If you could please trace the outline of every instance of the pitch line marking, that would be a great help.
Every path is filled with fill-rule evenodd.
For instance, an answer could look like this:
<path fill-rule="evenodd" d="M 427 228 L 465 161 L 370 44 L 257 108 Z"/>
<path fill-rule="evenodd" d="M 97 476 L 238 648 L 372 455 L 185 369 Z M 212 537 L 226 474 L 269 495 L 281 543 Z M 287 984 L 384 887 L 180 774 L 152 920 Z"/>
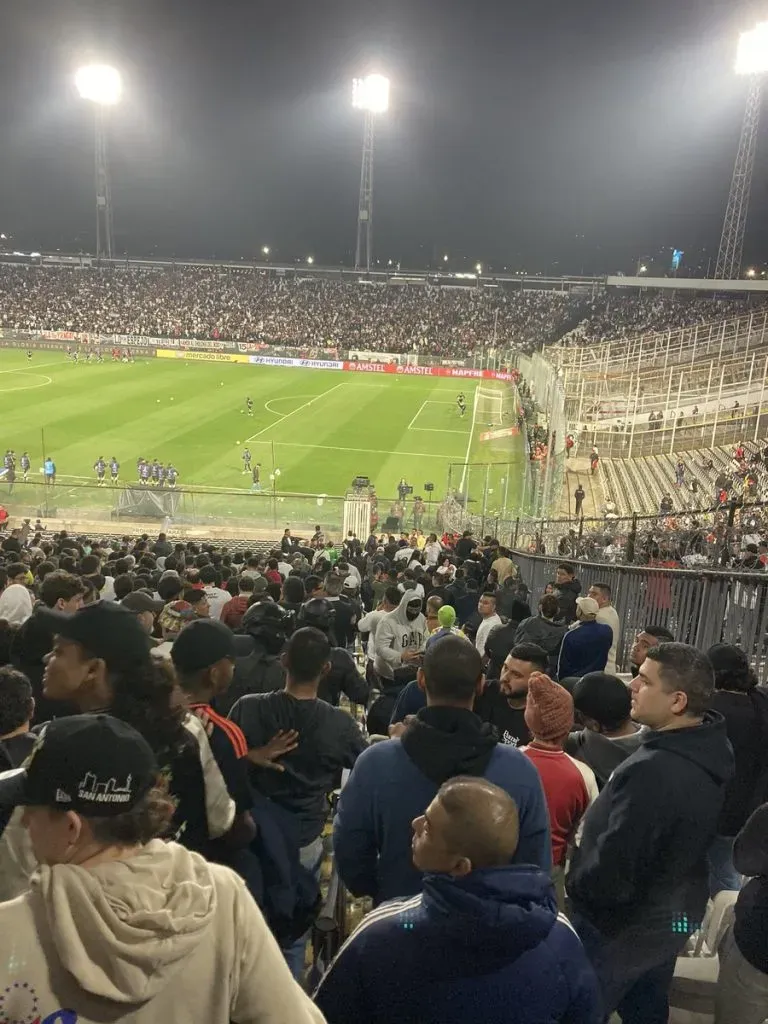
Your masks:
<path fill-rule="evenodd" d="M 464 486 L 466 479 L 467 470 L 471 448 L 475 430 L 477 416 L 478 402 L 478 393 L 480 385 L 476 385 L 473 397 L 473 413 L 471 427 L 464 462 L 464 466 L 460 484 L 460 492 L 464 494 Z"/>
<path fill-rule="evenodd" d="M 407 430 L 414 430 L 444 433 L 454 433 L 466 436 L 466 430 L 457 430 L 450 428 L 425 428 L 414 426 L 419 417 L 427 405 L 432 404 L 453 404 L 452 402 L 444 400 L 425 400 L 421 405 L 412 419 L 408 426 Z"/>
<path fill-rule="evenodd" d="M 44 387 L 52 384 L 53 380 L 50 376 L 29 371 L 1 371 L 6 373 L 21 372 L 26 376 L 32 376 L 42 379 L 42 383 L 4 387 L 0 387 L 0 393 L 17 392 L 17 391 L 28 390 Z"/>
<path fill-rule="evenodd" d="M 306 449 L 316 449 L 374 454 L 382 454 L 390 456 L 409 456 L 423 458 L 438 458 L 455 460 L 460 456 L 447 454 L 380 450 L 349 447 L 343 447 L 336 445 L 316 445 L 297 442 L 289 442 L 275 441 L 276 447 L 296 447 Z M 257 443 L 269 444 L 269 441 L 261 441 Z"/>
<path fill-rule="evenodd" d="M 340 382 L 340 383 L 314 397 L 287 414 L 282 415 L 272 423 L 249 437 L 245 439 L 245 444 L 251 442 L 266 432 L 309 406 L 320 399 L 327 396 L 339 388 L 344 386 L 346 382 Z"/>
<path fill-rule="evenodd" d="M 293 395 L 279 396 L 264 403 L 264 407 L 272 414 L 278 416 L 289 415 L 287 414 L 282 414 L 276 411 L 271 408 L 272 404 L 279 401 L 285 401 L 289 400 L 294 401 L 300 398 L 305 398 L 312 399 L 316 396 L 312 395 L 301 394 L 299 395 Z"/>
<path fill-rule="evenodd" d="M 424 400 L 409 424 L 407 429 L 411 430 L 414 426 L 414 424 L 425 407 L 428 403 L 428 400 Z"/>

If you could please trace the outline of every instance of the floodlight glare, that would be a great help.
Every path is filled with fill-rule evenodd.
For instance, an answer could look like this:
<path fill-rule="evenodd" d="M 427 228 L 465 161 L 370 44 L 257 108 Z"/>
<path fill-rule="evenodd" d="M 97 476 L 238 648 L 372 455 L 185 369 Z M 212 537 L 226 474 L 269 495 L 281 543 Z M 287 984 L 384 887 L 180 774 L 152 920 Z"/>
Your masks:
<path fill-rule="evenodd" d="M 388 110 L 389 102 L 390 82 L 388 78 L 379 74 L 371 74 L 364 78 L 353 80 L 353 107 L 373 113 L 383 113 Z"/>
<path fill-rule="evenodd" d="M 745 75 L 760 74 L 768 73 L 768 22 L 761 22 L 753 30 L 740 34 L 736 62 L 736 73 Z"/>
<path fill-rule="evenodd" d="M 113 67 L 106 65 L 89 65 L 79 69 L 75 76 L 75 83 L 79 93 L 82 98 L 101 105 L 113 105 L 119 102 L 122 94 L 122 83 L 120 73 Z"/>

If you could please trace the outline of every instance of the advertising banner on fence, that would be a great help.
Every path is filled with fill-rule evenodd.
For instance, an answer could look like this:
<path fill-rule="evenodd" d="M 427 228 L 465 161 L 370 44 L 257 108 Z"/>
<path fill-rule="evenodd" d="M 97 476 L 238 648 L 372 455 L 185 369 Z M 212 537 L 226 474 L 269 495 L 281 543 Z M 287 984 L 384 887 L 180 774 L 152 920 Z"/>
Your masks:
<path fill-rule="evenodd" d="M 271 356 L 249 355 L 246 360 L 252 364 L 256 364 L 273 366 L 298 367 L 337 370 L 341 370 L 345 368 L 345 364 L 341 361 L 333 360 L 290 358 Z"/>
<path fill-rule="evenodd" d="M 203 361 L 213 361 L 239 363 L 247 364 L 250 361 L 248 356 L 239 354 L 212 352 L 200 352 L 181 350 L 158 349 L 156 353 L 158 358 Z"/>
<path fill-rule="evenodd" d="M 517 426 L 512 426 L 510 427 L 500 428 L 493 430 L 484 432 L 480 434 L 480 440 L 483 442 L 517 435 L 521 432 Z"/>
<path fill-rule="evenodd" d="M 344 361 L 343 368 L 348 371 L 371 373 L 382 373 L 412 376 L 424 376 L 457 378 L 488 379 L 507 381 L 513 381 L 517 378 L 511 372 L 475 369 L 460 367 L 399 365 L 391 363 Z"/>

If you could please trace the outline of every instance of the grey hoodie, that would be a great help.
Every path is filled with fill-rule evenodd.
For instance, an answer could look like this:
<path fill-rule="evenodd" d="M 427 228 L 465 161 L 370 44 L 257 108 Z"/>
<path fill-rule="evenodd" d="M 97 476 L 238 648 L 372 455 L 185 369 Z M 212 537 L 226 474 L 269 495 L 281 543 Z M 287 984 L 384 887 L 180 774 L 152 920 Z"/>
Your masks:
<path fill-rule="evenodd" d="M 426 640 L 426 620 L 422 612 L 412 621 L 407 618 L 406 609 L 409 603 L 418 604 L 421 610 L 422 600 L 409 589 L 403 595 L 397 609 L 384 615 L 377 625 L 374 646 L 374 669 L 379 676 L 392 681 L 396 669 L 402 666 L 402 653 L 408 649 L 423 650 Z"/>
<path fill-rule="evenodd" d="M 323 1017 L 292 978 L 285 961 L 260 912 L 241 880 L 229 869 L 211 864 L 177 844 L 153 840 L 133 857 L 103 863 L 89 868 L 66 864 L 40 868 L 31 879 L 30 890 L 16 900 L 0 905 L 0 955 L 3 966 L 0 1017 L 5 1020 L 60 1019 L 85 1024 L 119 1019 L 122 1024 L 152 1024 L 175 1021 L 205 1024 L 213 1022 L 323 1024 Z"/>
<path fill-rule="evenodd" d="M 614 771 L 622 762 L 639 748 L 646 730 L 641 726 L 637 726 L 634 734 L 617 738 L 610 738 L 600 733 L 587 729 L 571 732 L 566 741 L 565 752 L 593 768 L 600 790 L 604 786 Z"/>

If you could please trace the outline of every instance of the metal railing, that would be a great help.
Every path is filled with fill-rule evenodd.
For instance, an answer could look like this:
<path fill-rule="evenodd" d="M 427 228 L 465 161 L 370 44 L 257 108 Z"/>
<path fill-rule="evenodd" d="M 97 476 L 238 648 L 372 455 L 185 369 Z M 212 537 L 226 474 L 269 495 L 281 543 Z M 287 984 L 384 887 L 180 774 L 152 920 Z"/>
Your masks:
<path fill-rule="evenodd" d="M 631 651 L 636 632 L 651 624 L 667 627 L 676 639 L 705 651 L 713 644 L 722 642 L 739 645 L 749 656 L 762 681 L 768 644 L 768 575 L 677 570 L 669 568 L 622 566 L 580 561 L 577 566 L 583 594 L 594 583 L 609 584 L 620 624 L 620 637 L 617 652 L 617 664 L 621 671 L 630 671 Z M 554 578 L 556 565 L 564 559 L 521 554 L 514 556 L 522 578 L 531 590 L 531 603 L 533 608 Z"/>

